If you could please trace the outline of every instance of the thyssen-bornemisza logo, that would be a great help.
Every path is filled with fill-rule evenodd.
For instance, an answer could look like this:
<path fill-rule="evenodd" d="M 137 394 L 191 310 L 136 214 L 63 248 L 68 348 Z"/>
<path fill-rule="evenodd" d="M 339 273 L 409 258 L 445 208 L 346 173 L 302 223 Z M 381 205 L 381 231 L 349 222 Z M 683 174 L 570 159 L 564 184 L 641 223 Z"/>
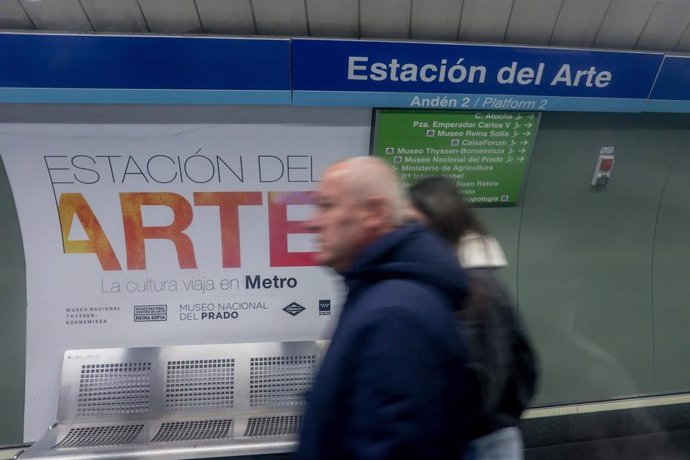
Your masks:
<path fill-rule="evenodd" d="M 295 316 L 305 310 L 305 307 L 295 302 L 293 302 L 283 308 L 283 312 L 284 311 L 292 316 Z"/>

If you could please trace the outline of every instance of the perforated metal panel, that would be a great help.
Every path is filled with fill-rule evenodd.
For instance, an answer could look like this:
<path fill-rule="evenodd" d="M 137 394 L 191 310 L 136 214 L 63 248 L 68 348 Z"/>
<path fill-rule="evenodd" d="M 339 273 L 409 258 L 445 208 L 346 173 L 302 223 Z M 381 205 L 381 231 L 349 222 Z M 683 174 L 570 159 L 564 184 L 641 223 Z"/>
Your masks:
<path fill-rule="evenodd" d="M 137 424 L 135 425 L 125 425 L 103 426 L 76 428 L 70 429 L 66 436 L 54 447 L 59 448 L 114 445 L 129 444 L 139 435 L 143 428 L 144 424 Z"/>
<path fill-rule="evenodd" d="M 231 427 L 232 419 L 225 419 L 223 420 L 211 420 L 163 423 L 158 431 L 151 442 L 164 442 L 229 438 L 229 431 Z"/>
<path fill-rule="evenodd" d="M 98 416 L 102 415 L 139 413 L 148 411 L 149 407 L 151 366 L 151 362 L 135 362 L 133 363 L 117 363 L 89 364 L 81 366 L 77 412 L 78 416 Z"/>
<path fill-rule="evenodd" d="M 234 359 L 203 359 L 199 360 L 169 361 L 167 364 L 165 406 L 167 410 L 182 410 L 214 408 L 214 407 L 227 408 L 233 407 L 234 397 L 234 374 L 235 364 Z"/>
<path fill-rule="evenodd" d="M 63 359 L 57 424 L 21 455 L 28 460 L 97 460 L 115 458 L 156 458 L 163 460 L 272 454 L 294 451 L 302 422 L 303 396 L 311 385 L 318 362 L 326 349 L 327 342 L 274 342 L 134 348 L 67 350 Z"/>
<path fill-rule="evenodd" d="M 315 371 L 316 359 L 315 355 L 304 355 L 302 356 L 280 356 L 251 358 L 250 365 L 250 407 L 259 407 L 292 406 L 303 404 L 304 393 L 310 388 Z"/>
<path fill-rule="evenodd" d="M 245 436 L 251 437 L 266 436 L 273 436 L 298 434 L 302 426 L 303 416 L 299 415 L 292 415 L 288 416 L 276 416 L 249 418 L 245 432 Z"/>

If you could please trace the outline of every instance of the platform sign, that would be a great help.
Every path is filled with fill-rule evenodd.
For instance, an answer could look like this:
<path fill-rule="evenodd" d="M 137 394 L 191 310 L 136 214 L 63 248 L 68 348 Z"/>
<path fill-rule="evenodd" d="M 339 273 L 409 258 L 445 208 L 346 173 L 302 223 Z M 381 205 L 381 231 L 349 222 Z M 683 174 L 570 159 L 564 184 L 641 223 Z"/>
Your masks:
<path fill-rule="evenodd" d="M 509 46 L 350 40 L 292 39 L 291 44 L 293 105 L 363 106 L 387 108 L 525 111 L 642 111 L 663 58 L 662 53 L 648 53 Z"/>
<path fill-rule="evenodd" d="M 409 186 L 426 177 L 442 175 L 455 181 L 462 190 L 467 200 L 475 206 L 508 206 L 516 204 L 519 200 L 523 177 L 532 151 L 539 123 L 539 114 L 528 112 L 470 112 L 379 110 L 376 115 L 374 154 L 391 164 L 399 174 L 404 185 Z"/>

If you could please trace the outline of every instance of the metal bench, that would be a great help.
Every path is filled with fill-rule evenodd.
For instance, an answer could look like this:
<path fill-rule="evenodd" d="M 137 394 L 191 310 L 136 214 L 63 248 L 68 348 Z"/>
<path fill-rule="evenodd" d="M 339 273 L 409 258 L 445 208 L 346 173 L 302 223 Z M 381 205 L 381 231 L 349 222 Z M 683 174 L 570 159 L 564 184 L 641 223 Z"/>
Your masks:
<path fill-rule="evenodd" d="M 295 449 L 304 407 L 304 393 L 310 388 L 316 368 L 328 342 L 322 341 L 280 342 L 109 349 L 71 350 L 64 353 L 57 422 L 41 439 L 19 455 L 19 459 L 76 459 L 115 458 L 119 459 L 146 458 L 167 459 L 225 457 L 285 453 Z"/>

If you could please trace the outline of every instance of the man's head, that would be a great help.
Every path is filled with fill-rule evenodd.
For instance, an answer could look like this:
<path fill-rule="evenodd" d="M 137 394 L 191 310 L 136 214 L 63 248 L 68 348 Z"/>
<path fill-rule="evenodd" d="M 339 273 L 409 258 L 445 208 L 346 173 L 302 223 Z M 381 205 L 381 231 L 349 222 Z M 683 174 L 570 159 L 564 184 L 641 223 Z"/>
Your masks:
<path fill-rule="evenodd" d="M 318 192 L 315 214 L 309 223 L 309 228 L 318 234 L 319 253 L 317 257 L 318 262 L 331 268 L 340 273 L 346 271 L 353 263 L 363 248 L 400 225 L 403 219 L 405 207 L 405 195 L 395 174 L 384 161 L 372 157 L 355 157 L 332 165 L 326 170 Z"/>

